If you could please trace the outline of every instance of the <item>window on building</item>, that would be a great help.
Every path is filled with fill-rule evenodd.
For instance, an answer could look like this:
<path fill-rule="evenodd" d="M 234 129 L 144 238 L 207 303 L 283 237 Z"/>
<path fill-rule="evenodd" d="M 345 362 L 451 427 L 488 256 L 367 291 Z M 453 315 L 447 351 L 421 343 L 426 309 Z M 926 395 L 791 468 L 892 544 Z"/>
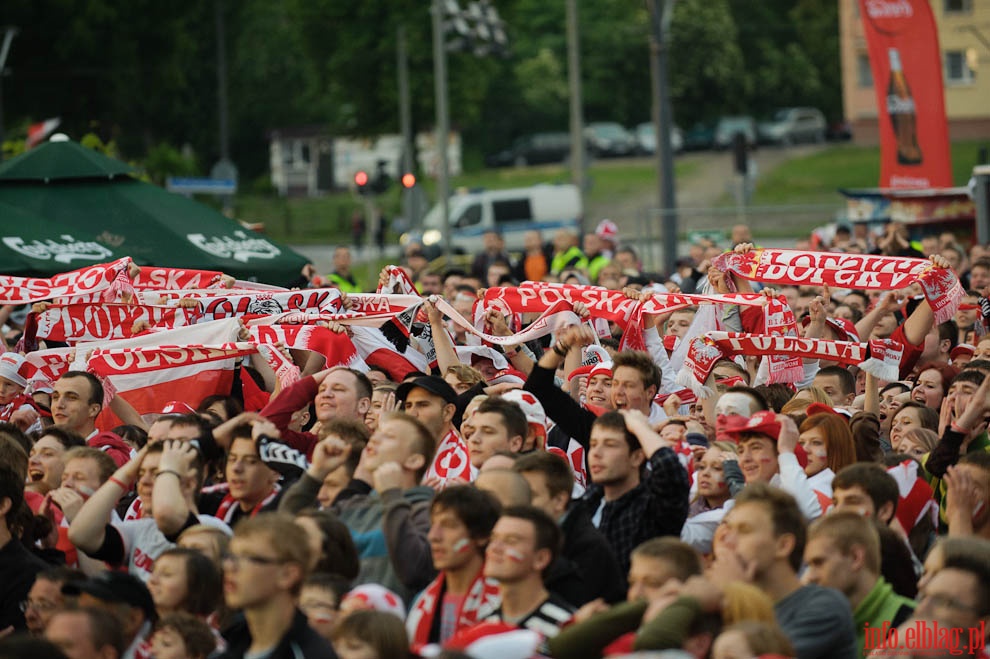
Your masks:
<path fill-rule="evenodd" d="M 972 0 L 943 0 L 943 5 L 944 13 L 948 14 L 957 13 L 972 13 Z"/>
<path fill-rule="evenodd" d="M 966 51 L 946 51 L 945 56 L 945 72 L 946 82 L 953 84 L 971 84 L 975 78 L 974 62 L 970 61 L 975 58 L 968 57 Z"/>
<path fill-rule="evenodd" d="M 864 53 L 857 54 L 857 82 L 859 87 L 866 88 L 872 88 L 874 83 L 870 61 L 868 54 Z"/>

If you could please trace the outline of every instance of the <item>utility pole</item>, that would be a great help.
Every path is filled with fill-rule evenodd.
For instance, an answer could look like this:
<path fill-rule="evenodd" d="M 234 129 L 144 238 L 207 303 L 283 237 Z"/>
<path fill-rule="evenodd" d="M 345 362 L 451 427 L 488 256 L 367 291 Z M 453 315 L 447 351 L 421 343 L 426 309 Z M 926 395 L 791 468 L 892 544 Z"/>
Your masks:
<path fill-rule="evenodd" d="M 452 256 L 452 233 L 449 221 L 449 171 L 448 154 L 449 120 L 446 49 L 443 21 L 443 11 L 442 0 L 434 0 L 432 8 L 433 32 L 433 46 L 436 106 L 436 145 L 439 157 L 439 170 L 437 174 L 437 190 L 438 200 L 441 206 L 441 217 L 444 230 L 444 256 L 449 268 Z"/>
<path fill-rule="evenodd" d="M 238 170 L 230 158 L 229 145 L 228 110 L 227 77 L 227 65 L 225 35 L 225 19 L 224 0 L 214 0 L 217 53 L 217 75 L 219 126 L 220 158 L 211 170 L 211 178 L 221 180 L 232 180 L 236 183 L 238 179 Z M 233 204 L 232 195 L 223 195 L 224 212 L 230 217 L 233 213 Z"/>
<path fill-rule="evenodd" d="M 215 15 L 217 50 L 217 72 L 219 119 L 220 156 L 222 160 L 229 159 L 228 103 L 227 92 L 227 78 L 225 34 L 224 0 L 215 0 Z"/>
<path fill-rule="evenodd" d="M 657 141 L 657 163 L 659 178 L 659 197 L 661 213 L 663 252 L 663 267 L 668 275 L 674 271 L 677 256 L 678 226 L 676 207 L 673 154 L 670 140 L 672 120 L 669 93 L 668 62 L 669 29 L 675 0 L 649 0 L 652 28 L 651 51 L 657 63 L 652 68 L 655 74 L 656 100 L 654 107 Z"/>
<path fill-rule="evenodd" d="M 397 63 L 399 90 L 400 116 L 400 125 L 403 145 L 402 152 L 401 170 L 399 174 L 399 180 L 404 174 L 413 172 L 414 168 L 413 153 L 413 140 L 411 120 L 411 105 L 409 87 L 408 56 L 406 36 L 404 26 L 398 26 L 397 31 Z M 410 228 L 415 228 L 419 220 L 419 213 L 415 201 L 413 189 L 402 186 L 402 213 Z"/>
<path fill-rule="evenodd" d="M 583 102 L 581 80 L 579 28 L 577 0 L 566 0 L 566 21 L 569 95 L 570 99 L 571 177 L 572 182 L 578 189 L 580 196 L 584 198 L 587 182 L 586 152 L 583 134 Z M 582 233 L 585 228 L 585 218 L 581 213 Z"/>
<path fill-rule="evenodd" d="M 3 146 L 5 137 L 4 133 L 3 102 L 2 89 L 5 72 L 5 67 L 7 58 L 13 38 L 17 35 L 18 31 L 17 27 L 5 27 L 3 43 L 0 47 L 0 161 L 4 159 Z"/>

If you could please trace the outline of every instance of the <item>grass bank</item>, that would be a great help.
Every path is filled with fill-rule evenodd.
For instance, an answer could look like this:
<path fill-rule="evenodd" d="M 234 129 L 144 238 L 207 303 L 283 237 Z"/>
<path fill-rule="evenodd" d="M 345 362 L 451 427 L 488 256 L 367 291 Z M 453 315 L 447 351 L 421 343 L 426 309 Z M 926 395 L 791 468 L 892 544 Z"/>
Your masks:
<path fill-rule="evenodd" d="M 334 243 L 349 240 L 352 217 L 355 212 L 363 213 L 365 200 L 352 192 L 342 192 L 318 198 L 283 199 L 275 196 L 239 195 L 235 201 L 235 216 L 246 222 L 264 222 L 266 234 L 279 241 L 300 244 Z M 588 205 L 650 193 L 656 189 L 656 174 L 653 159 L 597 161 L 590 165 L 588 172 L 590 186 L 586 198 Z M 451 189 L 466 188 L 499 189 L 530 186 L 541 183 L 564 183 L 570 181 L 570 170 L 561 164 L 520 168 L 488 169 L 467 173 L 451 178 Z M 387 217 L 393 217 L 401 207 L 398 185 L 393 185 L 390 191 L 377 200 Z M 677 177 L 689 177 L 697 171 L 698 163 L 681 161 L 674 164 Z M 422 181 L 426 198 L 435 199 L 434 180 Z"/>
<path fill-rule="evenodd" d="M 835 203 L 838 198 L 838 189 L 872 187 L 878 183 L 880 172 L 880 148 L 846 145 L 834 146 L 824 151 L 788 162 L 785 166 L 779 167 L 759 180 L 751 204 L 756 205 Z M 977 163 L 979 148 L 987 142 L 958 142 L 951 145 L 954 185 L 965 185 L 971 176 L 973 166 Z"/>

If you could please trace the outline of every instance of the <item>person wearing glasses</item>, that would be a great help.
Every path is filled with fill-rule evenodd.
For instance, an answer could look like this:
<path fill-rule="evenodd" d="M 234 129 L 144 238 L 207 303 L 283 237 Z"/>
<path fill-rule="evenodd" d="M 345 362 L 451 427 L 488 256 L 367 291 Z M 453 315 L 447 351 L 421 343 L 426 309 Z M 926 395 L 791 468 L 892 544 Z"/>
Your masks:
<path fill-rule="evenodd" d="M 305 531 L 294 522 L 292 517 L 275 513 L 262 513 L 254 517 L 242 519 L 237 525 L 227 553 L 223 556 L 225 602 L 230 609 L 238 609 L 242 612 L 223 633 L 228 645 L 221 659 L 240 659 L 244 657 L 263 657 L 270 659 L 305 657 L 333 658 L 337 656 L 328 642 L 309 626 L 306 615 L 298 608 L 297 603 L 311 563 L 310 546 Z"/>
<path fill-rule="evenodd" d="M 38 574 L 26 598 L 21 604 L 21 610 L 24 614 L 27 628 L 32 635 L 42 636 L 49 621 L 57 612 L 65 608 L 67 603 L 62 591 L 62 586 L 71 582 L 75 583 L 86 580 L 86 575 L 81 571 L 65 567 L 55 567 Z"/>

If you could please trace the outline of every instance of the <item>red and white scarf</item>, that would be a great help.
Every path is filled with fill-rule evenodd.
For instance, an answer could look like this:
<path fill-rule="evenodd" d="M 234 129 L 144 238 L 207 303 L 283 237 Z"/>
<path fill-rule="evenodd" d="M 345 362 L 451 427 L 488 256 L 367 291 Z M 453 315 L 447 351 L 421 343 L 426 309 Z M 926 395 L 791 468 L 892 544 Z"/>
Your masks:
<path fill-rule="evenodd" d="M 624 293 L 594 286 L 556 284 L 539 282 L 525 282 L 517 287 L 499 287 L 487 289 L 481 301 L 482 310 L 492 307 L 519 313 L 536 313 L 543 312 L 564 301 L 572 304 L 578 302 L 585 304 L 594 319 L 617 323 L 624 331 L 619 349 L 646 350 L 643 334 L 642 318 L 644 314 L 658 315 L 701 304 L 720 304 L 767 307 L 767 297 L 759 294 L 697 295 L 657 293 L 645 302 L 629 299 Z M 474 317 L 479 317 L 479 311 L 476 307 Z"/>
<path fill-rule="evenodd" d="M 399 294 L 420 296 L 414 284 L 404 269 L 394 265 L 387 265 L 383 270 L 387 275 L 387 279 L 380 282 L 376 293 L 395 293 Z"/>
<path fill-rule="evenodd" d="M 916 258 L 835 253 L 763 248 L 740 254 L 729 251 L 714 258 L 713 266 L 724 272 L 734 274 L 749 280 L 774 285 L 791 285 L 832 286 L 847 289 L 876 290 L 897 290 L 916 282 L 920 284 L 935 316 L 936 325 L 952 318 L 966 292 L 951 269 L 935 267 L 929 260 Z"/>
<path fill-rule="evenodd" d="M 898 484 L 899 500 L 895 516 L 905 531 L 909 533 L 926 515 L 930 517 L 932 523 L 937 529 L 939 518 L 939 507 L 934 498 L 934 492 L 931 486 L 918 473 L 918 463 L 914 460 L 905 460 L 899 464 L 889 467 L 887 470 Z"/>
<path fill-rule="evenodd" d="M 406 624 L 411 646 L 414 651 L 428 643 L 435 616 L 440 614 L 443 600 L 445 577 L 443 571 L 418 596 L 407 618 Z M 482 568 L 471 584 L 461 603 L 456 616 L 457 620 L 455 632 L 479 623 L 479 613 L 496 609 L 501 601 L 498 582 L 484 577 Z"/>
<path fill-rule="evenodd" d="M 0 277 L 0 304 L 19 305 L 48 300 L 63 296 L 82 295 L 101 291 L 103 300 L 114 301 L 123 293 L 134 292 L 127 272 L 132 260 L 126 257 L 110 263 L 99 264 L 59 274 L 49 278 L 35 278 L 4 275 Z"/>
<path fill-rule="evenodd" d="M 154 266 L 142 266 L 138 275 L 133 281 L 133 285 L 136 290 L 202 289 L 207 288 L 228 288 L 236 281 L 231 277 L 219 271 L 214 271 Z"/>
<path fill-rule="evenodd" d="M 15 396 L 11 402 L 5 405 L 0 405 L 0 422 L 9 422 L 14 412 L 24 406 L 29 406 L 37 411 L 37 405 L 32 396 L 22 393 Z"/>
<path fill-rule="evenodd" d="M 229 486 L 225 483 L 209 488 L 204 488 L 204 493 L 208 491 L 226 491 L 225 495 L 218 507 L 216 512 L 213 516 L 230 525 L 231 525 L 236 512 L 240 505 L 239 501 L 233 498 L 229 493 Z M 247 513 L 249 517 L 255 517 L 265 506 L 269 504 L 277 497 L 281 490 L 280 486 L 276 484 L 271 492 L 267 495 Z"/>
<path fill-rule="evenodd" d="M 548 446 L 546 450 L 551 453 L 555 454 L 564 459 L 570 466 L 576 483 L 583 489 L 587 488 L 589 480 L 586 468 L 585 453 L 585 449 L 578 441 L 573 438 L 568 438 L 568 447 L 566 452 L 562 449 L 556 446 Z"/>
<path fill-rule="evenodd" d="M 692 339 L 684 365 L 677 377 L 677 383 L 693 390 L 699 398 L 707 397 L 711 393 L 704 385 L 716 362 L 721 359 L 741 355 L 766 355 L 781 354 L 811 359 L 822 359 L 848 364 L 857 364 L 864 370 L 886 381 L 896 381 L 903 348 L 901 344 L 887 339 L 871 341 L 867 343 L 836 341 L 806 338 L 723 332 L 709 332 L 703 336 Z"/>
<path fill-rule="evenodd" d="M 30 313 L 25 328 L 25 346 L 36 345 L 35 337 L 63 342 L 90 341 L 102 341 L 132 337 L 134 322 L 143 321 L 154 327 L 174 328 L 194 324 L 202 318 L 202 314 L 198 309 L 134 304 L 106 303 L 77 303 L 66 305 L 52 305 L 40 314 Z"/>
<path fill-rule="evenodd" d="M 209 295 L 201 296 L 197 295 L 198 306 L 205 320 L 212 320 L 249 315 L 275 315 L 291 312 L 303 312 L 338 313 L 343 312 L 340 289 L 332 288 L 285 291 L 242 291 L 220 292 L 215 290 L 209 291 Z M 186 291 L 155 291 L 143 296 L 146 300 L 151 296 L 159 296 L 164 306 L 177 306 L 182 299 L 190 297 Z"/>
<path fill-rule="evenodd" d="M 441 489 L 452 480 L 457 479 L 470 483 L 474 477 L 474 472 L 471 464 L 469 451 L 465 441 L 453 428 L 445 436 L 438 446 L 432 463 L 423 478 L 423 483 L 439 478 L 440 484 L 437 489 Z"/>

